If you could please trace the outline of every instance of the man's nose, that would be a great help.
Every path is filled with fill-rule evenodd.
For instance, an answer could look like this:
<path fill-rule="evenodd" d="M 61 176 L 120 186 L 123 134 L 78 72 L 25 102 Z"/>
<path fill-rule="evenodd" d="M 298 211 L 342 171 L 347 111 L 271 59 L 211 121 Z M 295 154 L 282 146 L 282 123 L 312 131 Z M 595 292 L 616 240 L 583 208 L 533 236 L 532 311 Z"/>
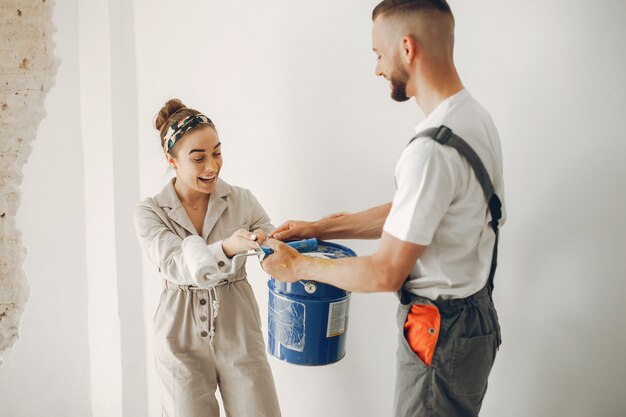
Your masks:
<path fill-rule="evenodd" d="M 383 73 L 381 69 L 380 70 L 380 65 L 378 61 L 375 67 L 375 75 L 378 76 L 383 76 Z"/>

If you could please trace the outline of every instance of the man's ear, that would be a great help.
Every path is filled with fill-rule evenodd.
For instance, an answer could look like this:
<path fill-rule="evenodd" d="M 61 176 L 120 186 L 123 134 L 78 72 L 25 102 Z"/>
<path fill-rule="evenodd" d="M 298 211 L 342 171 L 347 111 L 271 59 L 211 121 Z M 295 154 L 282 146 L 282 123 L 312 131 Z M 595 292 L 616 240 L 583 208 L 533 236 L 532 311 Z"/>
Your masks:
<path fill-rule="evenodd" d="M 401 59 L 407 64 L 411 64 L 418 54 L 419 52 L 419 47 L 415 40 L 412 36 L 406 35 L 401 40 Z"/>

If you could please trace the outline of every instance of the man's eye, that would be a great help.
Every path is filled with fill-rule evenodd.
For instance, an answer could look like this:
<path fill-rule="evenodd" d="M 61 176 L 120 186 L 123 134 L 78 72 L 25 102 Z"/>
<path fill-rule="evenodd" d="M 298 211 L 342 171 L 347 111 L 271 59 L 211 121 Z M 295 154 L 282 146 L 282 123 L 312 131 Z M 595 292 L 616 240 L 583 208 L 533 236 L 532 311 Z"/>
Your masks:
<path fill-rule="evenodd" d="M 220 156 L 223 154 L 219 153 L 214 153 L 213 156 L 218 157 L 216 156 Z"/>
<path fill-rule="evenodd" d="M 195 162 L 201 162 L 205 159 L 203 158 L 199 158 L 201 159 L 194 159 Z"/>

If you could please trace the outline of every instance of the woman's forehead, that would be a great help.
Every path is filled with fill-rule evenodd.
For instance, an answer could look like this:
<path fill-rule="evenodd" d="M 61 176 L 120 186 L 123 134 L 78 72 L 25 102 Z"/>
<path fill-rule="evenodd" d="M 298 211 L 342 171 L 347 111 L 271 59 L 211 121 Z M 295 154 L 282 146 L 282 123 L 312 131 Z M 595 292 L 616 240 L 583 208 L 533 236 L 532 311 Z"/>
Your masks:
<path fill-rule="evenodd" d="M 216 131 L 210 127 L 207 127 L 199 129 L 195 129 L 194 131 L 186 133 L 183 138 L 181 145 L 181 149 L 182 151 L 190 149 L 202 149 L 209 152 L 216 148 L 220 142 Z"/>

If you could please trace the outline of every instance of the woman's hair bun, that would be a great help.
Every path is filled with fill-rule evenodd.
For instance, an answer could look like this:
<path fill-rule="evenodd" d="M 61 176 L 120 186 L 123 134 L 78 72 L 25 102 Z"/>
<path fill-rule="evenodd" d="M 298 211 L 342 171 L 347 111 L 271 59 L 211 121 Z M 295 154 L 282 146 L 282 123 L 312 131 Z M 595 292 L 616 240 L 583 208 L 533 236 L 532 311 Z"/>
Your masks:
<path fill-rule="evenodd" d="M 187 108 L 179 99 L 171 99 L 166 102 L 159 112 L 156 118 L 155 122 L 155 126 L 158 131 L 161 131 L 163 127 L 169 118 L 174 114 L 180 110 Z"/>

